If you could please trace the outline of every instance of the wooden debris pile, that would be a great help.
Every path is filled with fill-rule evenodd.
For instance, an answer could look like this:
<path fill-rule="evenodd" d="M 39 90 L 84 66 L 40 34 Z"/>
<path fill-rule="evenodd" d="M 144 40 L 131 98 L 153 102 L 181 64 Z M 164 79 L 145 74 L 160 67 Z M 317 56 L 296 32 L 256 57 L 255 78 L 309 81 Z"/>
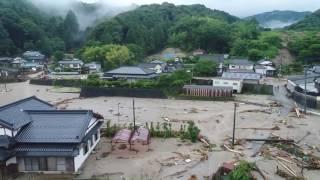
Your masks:
<path fill-rule="evenodd" d="M 259 112 L 268 114 L 272 114 L 272 111 L 269 109 L 248 109 L 250 110 L 245 110 L 238 112 L 241 113 L 249 113 L 247 112 L 255 113 L 259 113 Z"/>
<path fill-rule="evenodd" d="M 269 106 L 272 107 L 281 107 L 282 106 L 280 102 L 274 101 L 273 101 L 269 103 Z"/>

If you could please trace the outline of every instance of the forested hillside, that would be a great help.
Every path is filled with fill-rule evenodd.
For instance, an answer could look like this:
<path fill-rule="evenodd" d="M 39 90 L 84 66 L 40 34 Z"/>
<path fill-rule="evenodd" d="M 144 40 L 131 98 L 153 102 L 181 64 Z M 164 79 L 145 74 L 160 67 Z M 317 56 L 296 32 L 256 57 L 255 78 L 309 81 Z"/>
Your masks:
<path fill-rule="evenodd" d="M 288 29 L 293 30 L 305 31 L 306 30 L 319 31 L 320 29 L 320 9 L 307 16 L 301 21 L 294 24 L 288 27 Z"/>
<path fill-rule="evenodd" d="M 70 10 L 65 18 L 50 16 L 42 12 L 29 2 L 24 0 L 0 0 L 0 52 L 1 56 L 7 56 L 19 54 L 26 50 L 39 50 L 45 54 L 50 55 L 57 51 L 61 51 L 70 50 L 78 46 L 78 45 L 81 40 L 79 34 L 79 27 L 76 16 Z"/>
<path fill-rule="evenodd" d="M 103 43 L 128 44 L 136 44 L 140 46 L 148 53 L 156 52 L 166 46 L 172 34 L 181 37 L 182 39 L 187 38 L 185 33 L 179 30 L 179 26 L 191 26 L 191 28 L 202 22 L 200 29 L 194 30 L 193 35 L 200 35 L 196 42 L 189 42 L 193 45 L 184 46 L 188 49 L 197 48 L 202 46 L 206 46 L 205 44 L 210 42 L 204 42 L 201 36 L 210 33 L 218 34 L 220 29 L 227 30 L 225 25 L 232 23 L 238 20 L 238 18 L 221 11 L 209 9 L 202 5 L 181 6 L 177 6 L 168 3 L 159 4 L 141 6 L 135 10 L 120 14 L 112 19 L 98 25 L 90 34 L 89 39 L 95 41 L 99 41 Z M 219 27 L 212 29 L 211 33 L 209 28 L 218 24 Z M 172 43 L 176 44 L 177 39 L 171 39 Z M 207 47 L 211 50 L 217 50 L 211 47 Z M 213 32 L 216 28 L 218 32 Z"/>
<path fill-rule="evenodd" d="M 261 28 L 255 20 L 242 20 L 223 11 L 209 9 L 202 5 L 185 5 L 177 6 L 168 3 L 148 5 L 144 5 L 134 10 L 123 13 L 111 18 L 107 18 L 96 26 L 89 28 L 85 31 L 81 31 L 79 25 L 76 14 L 69 10 L 66 16 L 55 16 L 41 8 L 37 8 L 32 4 L 25 0 L 18 0 L 12 1 L 0 0 L 0 56 L 14 56 L 19 55 L 26 50 L 37 50 L 49 56 L 56 55 L 55 61 L 61 59 L 61 54 L 68 52 L 75 53 L 76 57 L 80 58 L 86 61 L 100 61 L 104 67 L 108 69 L 127 64 L 134 64 L 143 60 L 145 56 L 159 51 L 166 47 L 171 47 L 180 48 L 188 52 L 200 48 L 210 53 L 229 53 L 233 56 L 239 56 L 248 57 L 252 60 L 258 60 L 265 57 L 270 58 L 276 56 L 281 45 L 281 40 L 278 33 L 274 32 L 266 32 Z M 96 5 L 85 5 L 81 11 L 95 11 Z"/>

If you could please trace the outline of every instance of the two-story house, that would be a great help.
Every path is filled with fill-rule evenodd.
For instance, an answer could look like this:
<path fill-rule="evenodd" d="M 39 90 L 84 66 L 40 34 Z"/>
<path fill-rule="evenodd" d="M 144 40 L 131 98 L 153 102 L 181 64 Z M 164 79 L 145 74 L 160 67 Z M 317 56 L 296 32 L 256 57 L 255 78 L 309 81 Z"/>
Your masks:
<path fill-rule="evenodd" d="M 58 63 L 60 68 L 62 68 L 62 71 L 69 69 L 69 70 L 74 71 L 81 71 L 81 69 L 84 63 L 83 62 L 83 61 L 77 59 L 73 59 L 71 60 L 67 59 L 65 60 L 59 61 Z"/>
<path fill-rule="evenodd" d="M 100 140 L 100 128 L 102 124 L 102 116 L 94 113 L 89 110 L 58 110 L 52 105 L 33 96 L 25 99 L 20 100 L 4 106 L 0 107 L 0 164 L 7 166 L 14 167 L 20 172 L 77 172 Z"/>

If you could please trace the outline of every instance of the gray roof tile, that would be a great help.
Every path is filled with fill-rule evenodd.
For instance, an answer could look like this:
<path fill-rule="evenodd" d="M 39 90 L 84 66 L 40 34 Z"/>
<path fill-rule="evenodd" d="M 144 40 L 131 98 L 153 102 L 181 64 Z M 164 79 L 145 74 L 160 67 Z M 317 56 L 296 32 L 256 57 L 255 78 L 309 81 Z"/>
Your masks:
<path fill-rule="evenodd" d="M 125 66 L 118 68 L 104 73 L 107 74 L 117 74 L 134 75 L 147 75 L 155 73 L 153 70 L 146 69 L 136 66 Z"/>
<path fill-rule="evenodd" d="M 247 59 L 231 59 L 230 62 L 230 64 L 247 65 L 252 65 L 255 64 Z"/>
<path fill-rule="evenodd" d="M 29 117 L 25 111 L 28 110 L 54 110 L 55 108 L 54 106 L 33 96 L 28 98 L 20 100 L 4 106 L 0 107 L 0 124 L 1 124 L 9 128 L 17 129 L 29 123 L 30 121 Z"/>
<path fill-rule="evenodd" d="M 94 114 L 91 111 L 83 110 L 68 111 L 54 110 L 51 111 L 27 111 L 31 121 L 29 125 L 24 128 L 16 137 L 17 142 L 22 143 L 79 143 L 82 139 Z"/>
<path fill-rule="evenodd" d="M 233 72 L 224 72 L 222 76 L 224 78 L 232 78 L 236 79 L 249 80 L 259 80 L 261 79 L 261 75 L 257 73 L 249 73 Z"/>

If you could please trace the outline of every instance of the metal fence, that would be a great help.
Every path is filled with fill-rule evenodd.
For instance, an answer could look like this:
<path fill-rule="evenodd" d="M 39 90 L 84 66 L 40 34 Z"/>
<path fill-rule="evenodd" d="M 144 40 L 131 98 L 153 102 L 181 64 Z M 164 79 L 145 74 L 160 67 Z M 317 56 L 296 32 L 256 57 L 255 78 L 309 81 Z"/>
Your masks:
<path fill-rule="evenodd" d="M 160 98 L 162 99 L 167 98 L 163 91 L 158 89 L 148 89 L 128 88 L 114 88 L 96 87 L 83 87 L 81 88 L 80 97 L 94 97 L 107 96 L 130 97 L 149 98 Z"/>
<path fill-rule="evenodd" d="M 307 95 L 307 107 L 315 109 L 320 108 L 320 102 L 317 102 L 317 98 L 314 96 Z M 300 104 L 303 105 L 305 104 L 305 95 L 302 93 L 295 91 L 292 94 L 292 96 L 294 100 L 295 101 Z"/>
<path fill-rule="evenodd" d="M 242 92 L 245 93 L 260 94 L 269 95 L 273 95 L 273 87 L 272 85 L 258 84 L 250 84 L 244 83 L 243 86 Z"/>
<path fill-rule="evenodd" d="M 39 85 L 52 86 L 56 86 L 73 87 L 81 87 L 82 83 L 81 80 L 67 80 L 63 79 L 59 80 L 47 79 L 32 79 L 31 81 L 30 79 L 30 84 Z"/>

